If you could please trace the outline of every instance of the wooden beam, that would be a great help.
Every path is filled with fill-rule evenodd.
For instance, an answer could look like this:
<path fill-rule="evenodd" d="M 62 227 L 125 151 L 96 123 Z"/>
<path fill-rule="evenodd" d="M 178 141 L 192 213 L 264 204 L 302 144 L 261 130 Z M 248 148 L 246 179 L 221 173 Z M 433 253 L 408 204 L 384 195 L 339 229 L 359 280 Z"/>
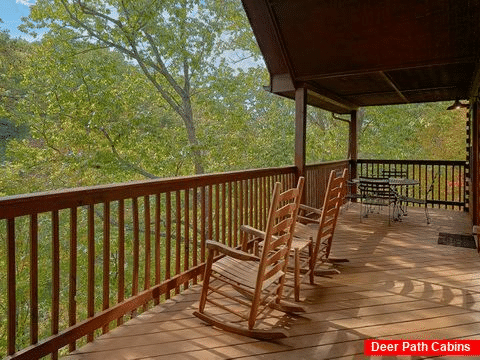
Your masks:
<path fill-rule="evenodd" d="M 265 60 L 269 73 L 287 72 L 290 76 L 290 78 L 294 78 L 294 71 L 288 51 L 285 45 L 285 40 L 282 35 L 272 6 L 268 0 L 242 0 L 243 5 L 258 44 Z"/>
<path fill-rule="evenodd" d="M 295 87 L 293 82 L 290 76 L 290 74 L 271 74 L 271 92 L 274 93 L 291 92 L 295 91 Z"/>
<path fill-rule="evenodd" d="M 395 91 L 399 96 L 402 99 L 407 103 L 409 103 L 409 101 L 404 95 L 398 88 L 389 76 L 385 74 L 386 73 L 382 71 L 378 73 L 385 79 L 385 80 Z"/>
<path fill-rule="evenodd" d="M 441 86 L 437 87 L 422 88 L 416 89 L 407 89 L 402 91 L 402 94 L 415 93 L 429 92 L 442 91 L 447 91 L 457 89 L 457 86 Z M 378 91 L 376 92 L 369 92 L 368 94 L 360 93 L 353 93 L 348 95 L 349 98 L 354 98 L 358 96 L 366 96 L 364 95 L 373 96 L 379 96 L 387 94 L 393 94 L 396 92 L 394 91 Z"/>
<path fill-rule="evenodd" d="M 427 68 L 438 66 L 457 64 L 471 63 L 476 61 L 476 58 L 472 56 L 467 57 L 443 59 L 429 62 L 422 62 L 403 65 L 394 64 L 390 66 L 380 65 L 375 67 L 369 68 L 354 69 L 343 71 L 297 75 L 296 80 L 299 81 L 314 81 L 329 78 L 351 76 L 369 74 L 381 72 Z"/>
<path fill-rule="evenodd" d="M 276 73 L 291 72 L 291 67 L 285 52 L 278 29 L 278 26 L 272 16 L 272 12 L 271 5 L 265 0 L 242 0 L 243 5 L 259 47 L 264 57 L 267 68 L 270 73 Z"/>
<path fill-rule="evenodd" d="M 358 109 L 358 105 L 336 94 L 331 91 L 306 83 L 305 87 L 306 86 L 308 90 L 308 95 L 317 98 L 321 100 L 350 111 Z"/>
<path fill-rule="evenodd" d="M 475 71 L 473 75 L 469 90 L 469 101 L 474 102 L 472 101 L 478 100 L 478 99 L 480 95 L 480 61 L 478 61 L 476 67 Z"/>
<path fill-rule="evenodd" d="M 295 165 L 297 169 L 297 176 L 305 176 L 306 145 L 306 128 L 307 106 L 307 90 L 304 86 L 296 89 L 295 94 L 295 109 L 296 113 L 295 122 Z"/>

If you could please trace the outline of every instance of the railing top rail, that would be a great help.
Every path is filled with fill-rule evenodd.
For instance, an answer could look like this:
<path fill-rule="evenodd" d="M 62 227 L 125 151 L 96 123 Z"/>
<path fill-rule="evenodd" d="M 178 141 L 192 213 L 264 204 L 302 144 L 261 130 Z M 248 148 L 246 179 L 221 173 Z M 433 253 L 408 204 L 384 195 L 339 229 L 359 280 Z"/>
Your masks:
<path fill-rule="evenodd" d="M 348 163 L 350 161 L 347 159 L 343 159 L 345 160 L 326 161 L 326 162 L 307 164 L 306 166 L 307 168 L 311 167 L 326 166 L 340 164 L 344 163 Z"/>
<path fill-rule="evenodd" d="M 364 159 L 358 159 L 355 161 L 359 164 L 363 163 L 382 164 L 422 164 L 443 165 L 465 165 L 467 161 L 461 160 L 394 160 Z"/>
<path fill-rule="evenodd" d="M 17 195 L 0 198 L 0 219 L 12 218 L 31 214 L 70 208 L 149 195 L 172 191 L 181 190 L 221 183 L 244 180 L 260 177 L 296 173 L 296 166 L 283 167 L 238 171 L 191 176 L 146 180 L 115 184 L 75 188 L 28 194 Z"/>

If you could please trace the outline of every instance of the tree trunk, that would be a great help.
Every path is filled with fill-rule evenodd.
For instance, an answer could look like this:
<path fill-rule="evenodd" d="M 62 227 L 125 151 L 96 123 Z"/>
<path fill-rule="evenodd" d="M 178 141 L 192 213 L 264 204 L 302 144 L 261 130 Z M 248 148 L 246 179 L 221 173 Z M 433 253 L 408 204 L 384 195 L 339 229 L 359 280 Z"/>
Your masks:
<path fill-rule="evenodd" d="M 186 128 L 189 142 L 192 148 L 192 152 L 195 169 L 195 174 L 199 175 L 204 173 L 204 169 L 202 161 L 201 153 L 196 135 L 193 113 L 191 106 L 190 99 L 188 98 L 183 100 L 183 106 L 185 110 L 185 115 L 182 117 L 184 121 Z"/>

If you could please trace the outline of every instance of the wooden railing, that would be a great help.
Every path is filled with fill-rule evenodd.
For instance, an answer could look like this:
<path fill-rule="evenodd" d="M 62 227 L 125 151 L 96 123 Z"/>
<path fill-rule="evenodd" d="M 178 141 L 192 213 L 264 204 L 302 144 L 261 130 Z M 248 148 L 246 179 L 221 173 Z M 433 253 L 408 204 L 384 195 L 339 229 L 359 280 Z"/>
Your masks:
<path fill-rule="evenodd" d="M 408 197 L 425 198 L 425 192 L 433 182 L 433 190 L 427 199 L 428 204 L 433 207 L 462 210 L 468 210 L 468 194 L 465 180 L 466 176 L 466 161 L 432 161 L 410 160 L 368 160 L 362 159 L 357 161 L 356 173 L 357 177 L 364 176 L 378 176 L 382 174 L 383 169 L 390 170 L 400 170 L 405 172 L 408 178 L 416 179 L 420 182 L 420 186 L 410 187 L 403 191 L 408 191 Z"/>
<path fill-rule="evenodd" d="M 342 172 L 344 168 L 349 168 L 349 163 L 348 159 L 343 161 L 334 161 L 321 163 L 317 164 L 307 165 L 306 169 L 305 198 L 305 203 L 310 206 L 317 208 L 321 208 L 323 205 L 324 196 L 330 172 L 334 170 L 338 173 Z"/>
<path fill-rule="evenodd" d="M 295 185 L 296 167 L 284 167 L 198 176 L 164 179 L 49 192 L 0 198 L 0 358 L 17 359 L 37 359 L 51 354 L 54 359 L 81 346 L 154 305 L 187 288 L 201 279 L 205 257 L 205 241 L 210 238 L 232 246 L 239 244 L 239 228 L 242 223 L 260 228 L 264 227 L 274 181 L 281 181 L 286 188 Z M 332 167 L 341 169 L 349 163 L 345 161 L 307 166 L 307 175 L 309 187 L 307 201 L 314 206 L 323 196 L 322 188 Z"/>

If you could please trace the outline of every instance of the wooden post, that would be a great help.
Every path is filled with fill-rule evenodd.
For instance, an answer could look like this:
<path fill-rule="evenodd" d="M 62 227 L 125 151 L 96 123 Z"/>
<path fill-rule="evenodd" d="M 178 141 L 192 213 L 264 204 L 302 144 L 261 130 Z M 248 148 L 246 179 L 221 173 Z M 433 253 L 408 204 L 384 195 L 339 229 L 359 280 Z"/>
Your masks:
<path fill-rule="evenodd" d="M 297 179 L 301 176 L 305 176 L 306 146 L 306 127 L 307 105 L 307 90 L 304 86 L 296 89 L 295 96 L 296 111 L 295 126 L 295 165 L 297 168 Z"/>
<path fill-rule="evenodd" d="M 480 225 L 480 216 L 479 212 L 480 204 L 480 183 L 479 185 L 480 177 L 480 138 L 480 104 L 478 100 L 472 103 L 471 122 L 471 155 L 470 182 L 469 187 L 472 210 L 472 219 L 474 225 Z"/>
<path fill-rule="evenodd" d="M 351 119 L 349 125 L 349 138 L 348 157 L 350 160 L 350 179 L 353 179 L 357 177 L 357 171 L 358 143 L 357 136 L 358 132 L 357 127 L 358 119 L 357 114 L 357 110 L 355 110 L 350 113 Z"/>

